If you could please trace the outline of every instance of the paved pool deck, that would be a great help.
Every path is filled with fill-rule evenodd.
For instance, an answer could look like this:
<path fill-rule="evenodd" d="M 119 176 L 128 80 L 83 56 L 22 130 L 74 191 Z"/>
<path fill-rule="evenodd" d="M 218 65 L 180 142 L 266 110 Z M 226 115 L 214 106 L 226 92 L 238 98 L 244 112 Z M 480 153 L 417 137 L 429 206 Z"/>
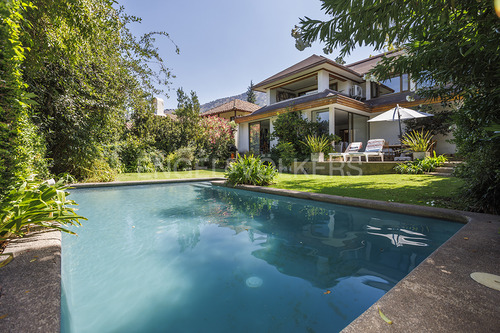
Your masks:
<path fill-rule="evenodd" d="M 479 284 L 470 278 L 472 272 L 484 272 L 500 276 L 500 216 L 472 213 L 453 210 L 327 195 L 253 186 L 237 186 L 236 188 L 253 191 L 374 209 L 385 210 L 414 215 L 441 218 L 467 224 L 429 257 L 364 313 L 343 330 L 343 332 L 500 332 L 500 291 Z M 42 232 L 37 231 L 24 238 L 11 241 L 3 253 L 13 253 L 14 259 L 0 270 L 0 332 L 60 332 L 60 295 L 61 236 L 59 231 Z M 179 182 L 179 180 L 160 181 L 120 182 L 76 185 L 75 187 L 116 186 Z M 379 315 L 378 308 L 394 323 L 390 326 Z M 189 182 L 213 180 L 205 178 L 183 180 Z M 226 186 L 222 181 L 213 181 L 213 185 Z"/>

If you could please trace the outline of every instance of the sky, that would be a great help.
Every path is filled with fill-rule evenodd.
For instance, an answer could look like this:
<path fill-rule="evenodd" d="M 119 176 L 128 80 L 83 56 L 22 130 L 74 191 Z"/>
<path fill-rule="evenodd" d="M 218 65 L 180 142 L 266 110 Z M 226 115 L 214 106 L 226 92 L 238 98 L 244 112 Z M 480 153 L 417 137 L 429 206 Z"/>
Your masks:
<path fill-rule="evenodd" d="M 234 0 L 116 0 L 124 7 L 127 14 L 141 17 L 143 22 L 129 25 L 130 30 L 137 36 L 153 31 L 166 31 L 180 49 L 180 54 L 176 54 L 175 47 L 169 39 L 161 37 L 156 40 L 161 56 L 175 77 L 169 87 L 161 87 L 167 93 L 157 96 L 164 100 L 166 109 L 173 109 L 177 106 L 176 89 L 182 87 L 185 92 L 195 91 L 202 104 L 221 98 L 241 94 L 247 90 L 251 80 L 255 84 L 314 54 L 323 55 L 323 45 L 317 43 L 301 52 L 295 48 L 295 41 L 291 34 L 292 28 L 305 16 L 316 19 L 325 19 L 320 0 L 254 0 L 250 1 Z M 344 61 L 351 63 L 379 53 L 369 47 L 355 49 Z M 326 56 L 332 59 L 338 56 L 338 52 Z"/>

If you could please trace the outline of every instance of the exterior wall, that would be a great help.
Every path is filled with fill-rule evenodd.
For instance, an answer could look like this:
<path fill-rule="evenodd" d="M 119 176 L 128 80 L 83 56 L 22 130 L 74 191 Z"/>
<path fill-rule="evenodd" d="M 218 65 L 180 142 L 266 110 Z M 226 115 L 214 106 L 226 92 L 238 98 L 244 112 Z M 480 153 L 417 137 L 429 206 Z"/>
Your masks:
<path fill-rule="evenodd" d="M 386 121 L 382 122 L 376 122 L 370 123 L 370 139 L 386 139 L 386 144 L 391 145 L 396 145 L 400 144 L 399 135 L 399 127 L 397 121 Z M 405 126 L 402 121 L 402 128 L 403 134 L 405 131 Z"/>
<path fill-rule="evenodd" d="M 342 82 L 338 82 L 338 90 L 339 92 L 348 96 L 349 94 L 351 85 L 352 85 L 351 81 L 347 80 L 349 81 Z"/>
<path fill-rule="evenodd" d="M 433 138 L 436 142 L 435 149 L 437 155 L 445 154 L 449 155 L 457 153 L 456 152 L 456 145 L 447 141 L 453 139 L 453 135 L 451 134 L 446 136 L 442 135 L 437 135 Z"/>
<path fill-rule="evenodd" d="M 236 145 L 239 152 L 247 152 L 249 149 L 249 128 L 248 123 L 242 123 L 238 124 L 238 140 L 236 141 Z"/>

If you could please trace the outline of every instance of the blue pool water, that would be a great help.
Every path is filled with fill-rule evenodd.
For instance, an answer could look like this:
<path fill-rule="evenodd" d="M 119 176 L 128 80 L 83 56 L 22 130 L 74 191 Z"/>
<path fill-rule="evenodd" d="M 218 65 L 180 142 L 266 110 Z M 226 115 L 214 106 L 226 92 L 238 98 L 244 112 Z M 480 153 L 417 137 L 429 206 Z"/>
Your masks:
<path fill-rule="evenodd" d="M 62 260 L 62 332 L 338 332 L 368 308 L 460 228 L 460 224 L 431 219 L 216 187 L 203 183 L 152 185 L 72 190 L 71 198 L 79 203 L 79 213 L 89 219 L 77 231 L 80 236 L 63 235 Z"/>

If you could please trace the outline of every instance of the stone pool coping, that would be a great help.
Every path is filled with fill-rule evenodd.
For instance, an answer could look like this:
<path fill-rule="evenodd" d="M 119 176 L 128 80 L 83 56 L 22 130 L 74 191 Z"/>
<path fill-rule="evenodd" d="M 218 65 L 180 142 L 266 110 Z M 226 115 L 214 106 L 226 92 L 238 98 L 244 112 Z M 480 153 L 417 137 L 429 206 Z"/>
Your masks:
<path fill-rule="evenodd" d="M 478 284 L 469 277 L 470 273 L 478 271 L 500 275 L 500 216 L 472 213 L 452 210 L 354 198 L 244 185 L 235 187 L 241 189 L 340 204 L 451 220 L 467 224 L 371 307 L 342 331 L 345 332 L 448 332 L 495 331 L 500 325 L 498 311 L 500 292 Z M 61 258 L 61 236 L 59 231 L 35 232 L 24 238 L 11 241 L 3 253 L 14 253 L 14 260 L 0 270 L 0 332 L 60 332 Z M 224 182 L 216 181 L 212 178 L 184 179 L 118 182 L 71 185 L 76 188 L 210 181 L 216 186 L 225 186 Z M 393 321 L 392 325 L 385 323 L 378 314 L 379 307 L 385 315 Z"/>

